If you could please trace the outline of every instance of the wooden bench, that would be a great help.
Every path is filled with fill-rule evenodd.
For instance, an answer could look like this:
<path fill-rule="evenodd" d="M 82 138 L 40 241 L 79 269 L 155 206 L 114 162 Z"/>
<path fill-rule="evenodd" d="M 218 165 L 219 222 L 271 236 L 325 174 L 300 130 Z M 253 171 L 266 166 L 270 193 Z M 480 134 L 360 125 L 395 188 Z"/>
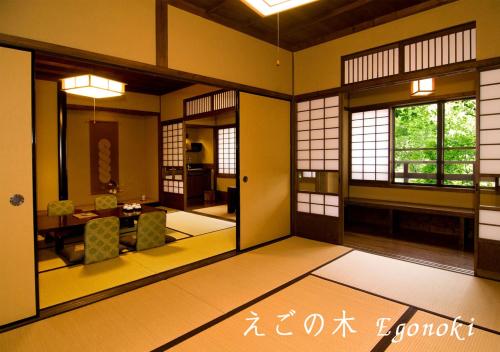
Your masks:
<path fill-rule="evenodd" d="M 459 222 L 459 228 L 455 235 L 457 236 L 459 248 L 463 250 L 465 239 L 467 235 L 466 219 L 474 219 L 475 215 L 474 209 L 455 207 L 440 206 L 424 204 L 377 200 L 361 198 L 345 198 L 345 204 L 348 208 L 353 206 L 371 209 L 382 209 L 388 211 L 388 217 L 387 221 L 389 225 L 387 229 L 390 236 L 394 236 L 395 232 L 395 229 L 399 228 L 399 216 L 401 213 L 418 214 L 427 214 L 431 216 L 442 216 L 458 218 Z"/>

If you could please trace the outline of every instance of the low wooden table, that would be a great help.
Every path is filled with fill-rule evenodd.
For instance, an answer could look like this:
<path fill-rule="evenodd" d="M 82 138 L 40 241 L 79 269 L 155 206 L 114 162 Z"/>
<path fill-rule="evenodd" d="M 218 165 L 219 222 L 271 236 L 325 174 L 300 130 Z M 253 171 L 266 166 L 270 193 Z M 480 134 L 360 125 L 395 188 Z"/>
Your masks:
<path fill-rule="evenodd" d="M 87 211 L 97 215 L 98 216 L 80 219 L 74 216 L 74 214 L 61 216 L 55 216 L 41 215 L 37 216 L 37 227 L 38 233 L 43 234 L 52 233 L 55 238 L 56 251 L 58 252 L 64 248 L 64 238 L 79 231 L 83 232 L 84 227 L 87 222 L 93 219 L 114 216 L 119 218 L 121 224 L 137 219 L 141 214 L 160 210 L 154 207 L 143 205 L 141 210 L 133 212 L 125 211 L 120 207 L 111 209 Z"/>

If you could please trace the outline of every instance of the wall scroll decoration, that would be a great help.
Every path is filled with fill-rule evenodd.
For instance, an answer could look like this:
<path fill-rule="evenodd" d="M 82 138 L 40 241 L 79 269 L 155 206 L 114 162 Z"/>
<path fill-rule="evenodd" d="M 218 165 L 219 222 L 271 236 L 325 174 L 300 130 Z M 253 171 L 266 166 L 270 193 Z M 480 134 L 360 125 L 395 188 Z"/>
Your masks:
<path fill-rule="evenodd" d="M 89 125 L 90 147 L 90 155 L 91 187 L 91 194 L 102 194 L 108 192 L 109 184 L 119 185 L 119 179 L 118 128 L 118 122 L 109 122 L 99 121 Z"/>

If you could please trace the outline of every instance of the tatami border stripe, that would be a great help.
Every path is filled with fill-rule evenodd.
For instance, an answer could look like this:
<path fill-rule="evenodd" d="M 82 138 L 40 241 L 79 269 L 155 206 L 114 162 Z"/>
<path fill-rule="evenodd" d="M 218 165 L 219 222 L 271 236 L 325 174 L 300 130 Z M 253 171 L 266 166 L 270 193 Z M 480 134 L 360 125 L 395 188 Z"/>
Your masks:
<path fill-rule="evenodd" d="M 348 245 L 348 247 L 352 248 L 357 251 L 379 256 L 385 257 L 410 263 L 418 265 L 446 271 L 468 276 L 474 276 L 473 270 L 465 269 L 460 268 L 438 263 L 411 257 L 393 254 L 391 254 L 375 251 L 377 250 L 366 249 L 361 247 Z M 491 279 L 483 278 L 482 279 L 490 280 Z"/>
<path fill-rule="evenodd" d="M 407 303 L 372 292 L 353 286 L 344 283 L 325 277 L 321 276 L 317 274 L 311 273 L 310 275 L 324 280 L 356 290 L 364 293 L 368 294 L 400 304 L 406 306 L 414 308 L 418 310 L 444 318 L 453 321 L 455 318 L 450 317 L 441 313 L 436 312 L 423 308 L 411 305 Z M 474 327 L 500 336 L 500 332 L 489 328 L 474 324 Z M 466 325 L 471 323 L 466 321 L 460 320 L 456 321 Z"/>
<path fill-rule="evenodd" d="M 238 313 L 259 302 L 296 283 L 311 275 L 311 273 L 335 261 L 352 252 L 353 249 L 350 250 L 327 262 L 273 289 L 251 300 L 216 318 L 184 334 L 152 350 L 153 352 L 164 351 L 171 348 L 192 337 L 225 320 Z"/>
<path fill-rule="evenodd" d="M 396 322 L 392 326 L 389 330 L 389 335 L 385 336 L 372 348 L 371 352 L 380 352 L 384 351 L 389 347 L 392 342 L 392 339 L 396 336 L 397 328 L 400 324 L 404 324 L 408 323 L 413 316 L 414 316 L 417 311 L 417 309 L 411 306 L 410 306 Z"/>

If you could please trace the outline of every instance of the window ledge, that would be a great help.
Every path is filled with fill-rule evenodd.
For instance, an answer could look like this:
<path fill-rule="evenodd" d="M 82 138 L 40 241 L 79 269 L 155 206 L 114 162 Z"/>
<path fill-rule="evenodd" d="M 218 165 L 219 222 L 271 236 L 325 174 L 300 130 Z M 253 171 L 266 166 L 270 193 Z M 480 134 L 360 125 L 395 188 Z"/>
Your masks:
<path fill-rule="evenodd" d="M 439 191 L 449 192 L 466 193 L 473 193 L 475 192 L 474 188 L 464 188 L 444 186 L 415 185 L 399 184 L 390 183 L 386 182 L 378 182 L 376 181 L 372 182 L 353 180 L 349 181 L 349 186 L 373 187 L 384 188 L 392 188 L 403 189 L 416 190 Z"/>

